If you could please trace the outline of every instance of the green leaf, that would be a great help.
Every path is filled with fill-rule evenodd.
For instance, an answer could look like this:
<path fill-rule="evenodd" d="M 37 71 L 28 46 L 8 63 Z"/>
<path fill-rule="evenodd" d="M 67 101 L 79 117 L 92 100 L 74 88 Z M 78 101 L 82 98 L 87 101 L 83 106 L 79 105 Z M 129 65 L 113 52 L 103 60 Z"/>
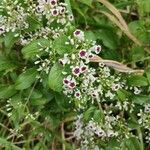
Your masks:
<path fill-rule="evenodd" d="M 126 150 L 142 150 L 141 147 L 141 145 L 138 139 L 134 137 L 130 137 L 129 139 L 125 139 L 124 142 L 124 144 L 126 148 Z"/>
<path fill-rule="evenodd" d="M 96 41 L 96 37 L 94 33 L 91 31 L 85 31 L 85 38 L 90 41 L 92 41 L 90 40 Z"/>
<path fill-rule="evenodd" d="M 56 93 L 55 94 L 55 99 L 57 104 L 60 110 L 61 109 L 63 111 L 68 111 L 71 109 L 67 109 L 70 107 L 69 100 L 68 98 L 63 95 Z"/>
<path fill-rule="evenodd" d="M 19 37 L 15 37 L 15 34 L 17 33 L 13 32 L 10 32 L 6 33 L 6 34 L 4 38 L 4 44 L 6 49 L 8 50 L 12 49 L 11 48 L 14 44 L 18 38 Z"/>
<path fill-rule="evenodd" d="M 63 55 L 66 53 L 71 53 L 73 50 L 73 46 L 70 44 L 66 45 L 65 42 L 68 42 L 68 37 L 65 35 L 60 36 L 59 38 L 55 39 L 53 43 L 53 47 L 57 52 L 58 54 Z"/>
<path fill-rule="evenodd" d="M 36 54 L 40 55 L 44 52 L 40 51 L 40 48 L 46 48 L 50 46 L 50 41 L 47 39 L 41 38 L 43 39 L 38 39 L 34 41 L 33 41 L 24 47 L 22 50 L 23 55 L 25 59 L 33 59 L 36 55 Z"/>
<path fill-rule="evenodd" d="M 51 69 L 50 73 L 49 74 L 48 83 L 50 88 L 55 91 L 60 92 L 62 91 L 63 78 L 62 71 L 62 67 L 58 64 L 54 64 L 54 65 Z"/>
<path fill-rule="evenodd" d="M 110 139 L 106 147 L 106 150 L 119 150 L 120 145 L 119 141 L 118 141 L 114 138 L 112 139 Z"/>
<path fill-rule="evenodd" d="M 41 24 L 42 25 L 38 20 L 36 17 L 37 16 L 29 16 L 28 15 L 27 20 L 29 24 L 29 28 L 24 31 L 26 31 L 30 32 L 35 30 L 39 28 L 40 28 Z"/>
<path fill-rule="evenodd" d="M 138 36 L 142 23 L 142 22 L 138 20 L 139 21 L 134 21 L 130 22 L 128 26 L 129 26 L 130 31 L 137 36 Z"/>
<path fill-rule="evenodd" d="M 31 99 L 39 99 L 43 97 L 41 96 L 43 96 L 41 92 L 37 90 L 35 90 L 32 92 Z M 27 91 L 30 92 L 30 91 L 31 90 Z"/>
<path fill-rule="evenodd" d="M 131 93 L 123 89 L 121 89 L 117 91 L 117 97 L 121 100 L 123 101 L 127 99 L 126 98 L 130 96 L 131 94 Z"/>
<path fill-rule="evenodd" d="M 117 94 L 118 98 L 122 100 L 125 100 L 126 99 L 126 95 L 123 91 L 119 90 L 118 89 Z"/>
<path fill-rule="evenodd" d="M 19 93 L 17 94 L 15 94 L 15 95 L 11 97 L 11 99 L 10 103 L 13 108 L 16 109 L 18 108 L 18 103 L 20 103 L 22 99 L 21 94 Z"/>
<path fill-rule="evenodd" d="M 147 79 L 150 85 L 150 69 L 147 69 L 146 72 Z"/>
<path fill-rule="evenodd" d="M 48 102 L 48 99 L 44 97 L 43 96 L 41 92 L 37 90 L 34 90 L 32 93 L 30 100 L 31 104 L 34 105 L 41 105 L 41 106 Z M 30 91 L 31 90 L 27 91 L 30 92 Z"/>
<path fill-rule="evenodd" d="M 132 75 L 134 76 L 130 76 L 127 80 L 129 85 L 134 86 L 147 86 L 148 84 L 148 83 L 147 79 L 143 76 L 137 75 Z"/>
<path fill-rule="evenodd" d="M 21 90 L 29 88 L 29 87 L 35 82 L 37 74 L 37 70 L 33 68 L 26 70 L 25 72 L 20 75 L 19 76 L 16 82 L 15 87 L 17 90 Z"/>
<path fill-rule="evenodd" d="M 142 16 L 143 14 L 143 17 L 145 13 L 150 13 L 150 7 L 149 3 L 150 5 L 150 0 L 144 0 L 140 1 L 142 0 L 137 0 L 139 6 L 139 10 Z"/>
<path fill-rule="evenodd" d="M 43 98 L 34 99 L 30 98 L 32 99 L 30 101 L 32 105 L 37 106 L 42 106 L 48 102 L 48 100 L 47 99 L 42 97 Z"/>
<path fill-rule="evenodd" d="M 95 110 L 94 112 L 93 119 L 97 122 L 99 123 L 100 121 L 101 123 L 104 117 L 104 115 L 102 111 L 100 110 Z"/>
<path fill-rule="evenodd" d="M 12 71 L 17 67 L 14 63 L 7 59 L 3 57 L 0 57 L 0 71 L 6 71 L 7 72 Z"/>
<path fill-rule="evenodd" d="M 99 30 L 95 33 L 97 38 L 101 40 L 102 40 L 103 44 L 107 47 L 111 49 L 116 49 L 118 45 L 118 40 L 119 42 L 118 37 L 112 30 L 106 30 L 102 29 L 104 30 Z"/>
<path fill-rule="evenodd" d="M 93 107 L 90 107 L 89 109 L 84 112 L 84 120 L 87 121 L 88 121 L 93 117 L 95 109 L 97 108 Z"/>
<path fill-rule="evenodd" d="M 87 5 L 91 7 L 92 5 L 92 1 L 94 0 L 80 0 L 80 2 Z"/>
<path fill-rule="evenodd" d="M 70 0 L 65 0 L 65 3 L 68 5 L 66 6 L 68 11 L 69 11 L 69 14 L 73 15 L 71 5 Z"/>
<path fill-rule="evenodd" d="M 10 97 L 16 93 L 17 91 L 15 89 L 14 85 L 9 85 L 11 86 L 6 85 L 2 85 L 1 87 L 0 85 L 0 99 L 6 99 Z"/>
<path fill-rule="evenodd" d="M 137 120 L 133 120 L 132 118 L 129 118 L 127 122 L 128 123 L 128 127 L 132 129 L 138 129 L 140 126 Z"/>
<path fill-rule="evenodd" d="M 19 128 L 20 126 L 21 119 L 22 121 L 26 116 L 25 110 L 23 105 L 17 105 L 18 107 L 14 109 L 12 109 L 11 114 L 13 115 L 10 116 L 10 120 L 13 121 L 13 126 L 14 124 L 15 128 Z"/>
<path fill-rule="evenodd" d="M 144 53 L 145 55 L 144 50 L 144 48 L 142 47 L 135 47 L 131 50 L 132 56 L 132 60 L 137 61 L 143 58 L 144 58 Z"/>
<path fill-rule="evenodd" d="M 132 97 L 132 101 L 134 101 L 134 103 L 141 104 L 150 103 L 150 95 L 136 95 L 138 96 L 135 95 L 133 96 Z"/>

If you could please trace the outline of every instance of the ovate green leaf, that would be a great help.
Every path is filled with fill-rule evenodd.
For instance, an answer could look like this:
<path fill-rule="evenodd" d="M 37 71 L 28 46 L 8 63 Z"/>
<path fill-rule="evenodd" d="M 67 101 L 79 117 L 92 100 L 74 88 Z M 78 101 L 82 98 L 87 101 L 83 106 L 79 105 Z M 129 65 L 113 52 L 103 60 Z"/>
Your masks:
<path fill-rule="evenodd" d="M 11 86 L 6 85 L 2 85 L 0 88 L 0 99 L 6 99 L 10 97 L 16 93 L 17 91 L 15 89 L 14 85 L 9 85 Z"/>
<path fill-rule="evenodd" d="M 60 38 L 55 39 L 53 43 L 53 47 L 57 52 L 58 54 L 62 55 L 66 53 L 71 53 L 73 50 L 73 46 L 70 45 L 72 44 L 67 44 L 65 43 L 69 41 L 67 36 L 65 35 L 63 35 L 59 37 Z"/>
<path fill-rule="evenodd" d="M 3 57 L 0 57 L 0 71 L 7 71 L 5 72 L 13 71 L 16 67 L 16 65 L 14 63 L 7 59 Z"/>
<path fill-rule="evenodd" d="M 13 32 L 9 32 L 7 33 L 6 34 L 4 40 L 4 44 L 6 49 L 9 50 L 14 44 L 18 38 L 19 37 L 15 37 L 15 34 L 17 33 Z"/>
<path fill-rule="evenodd" d="M 62 68 L 59 64 L 55 64 L 52 68 L 49 74 L 48 83 L 50 88 L 55 91 L 60 92 L 62 89 L 62 82 L 63 84 L 62 80 L 63 82 Z"/>
<path fill-rule="evenodd" d="M 137 95 L 136 97 L 136 95 L 132 97 L 132 101 L 134 101 L 134 103 L 141 104 L 143 104 L 150 103 L 150 95 Z"/>
<path fill-rule="evenodd" d="M 15 87 L 17 90 L 21 90 L 29 88 L 35 81 L 36 79 L 37 74 L 37 70 L 33 68 L 27 70 L 19 76 L 16 82 Z"/>
<path fill-rule="evenodd" d="M 24 47 L 22 50 L 23 55 L 25 59 L 33 59 L 36 55 L 36 54 L 40 55 L 44 52 L 40 51 L 41 48 L 45 48 L 50 46 L 50 41 L 47 39 L 41 38 L 43 39 L 38 39 L 34 41 L 33 41 Z"/>
<path fill-rule="evenodd" d="M 134 76 L 130 76 L 128 79 L 128 84 L 134 86 L 147 86 L 148 84 L 148 83 L 147 79 L 143 76 L 137 75 L 132 75 Z"/>
<path fill-rule="evenodd" d="M 141 145 L 138 139 L 134 137 L 130 137 L 130 138 L 124 140 L 124 145 L 126 148 L 126 150 L 141 150 Z"/>

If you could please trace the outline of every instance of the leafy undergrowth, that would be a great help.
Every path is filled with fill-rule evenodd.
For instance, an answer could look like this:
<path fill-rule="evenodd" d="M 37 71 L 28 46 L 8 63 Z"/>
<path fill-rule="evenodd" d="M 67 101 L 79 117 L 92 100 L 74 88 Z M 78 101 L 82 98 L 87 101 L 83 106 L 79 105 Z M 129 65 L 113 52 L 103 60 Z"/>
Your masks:
<path fill-rule="evenodd" d="M 85 150 L 150 150 L 150 71 L 149 67 L 150 57 L 150 45 L 149 41 L 150 37 L 150 13 L 149 0 L 117 0 L 113 1 L 101 0 L 94 1 L 90 0 L 67 0 L 63 1 L 51 0 L 2 0 L 0 3 L 0 117 L 0 149 L 17 150 L 23 149 L 44 150 Z"/>

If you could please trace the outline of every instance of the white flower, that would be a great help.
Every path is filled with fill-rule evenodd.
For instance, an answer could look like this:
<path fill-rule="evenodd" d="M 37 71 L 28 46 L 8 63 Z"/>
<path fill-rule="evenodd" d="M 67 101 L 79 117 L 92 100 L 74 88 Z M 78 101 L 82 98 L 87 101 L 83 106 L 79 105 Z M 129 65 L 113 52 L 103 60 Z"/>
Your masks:
<path fill-rule="evenodd" d="M 78 115 L 80 116 L 77 116 L 77 119 L 74 124 L 75 124 L 75 128 L 74 135 L 78 141 L 79 140 L 80 140 L 84 131 L 83 128 L 83 123 L 81 119 L 82 119 L 82 115 Z"/>
<path fill-rule="evenodd" d="M 121 87 L 120 84 L 114 84 L 116 83 L 112 84 L 112 87 L 111 87 L 113 91 L 118 91 L 120 88 Z"/>
<path fill-rule="evenodd" d="M 144 104 L 144 112 L 149 113 L 150 111 L 150 104 L 146 104 L 145 106 Z"/>
<path fill-rule="evenodd" d="M 100 67 L 104 67 L 106 65 L 103 63 L 99 63 L 99 65 Z"/>
<path fill-rule="evenodd" d="M 36 8 L 37 12 L 39 13 L 43 13 L 44 11 L 44 5 L 38 5 Z"/>
<path fill-rule="evenodd" d="M 59 63 L 64 66 L 66 64 L 70 64 L 70 60 L 68 56 L 68 54 L 64 54 L 64 58 L 60 59 L 59 58 Z"/>
<path fill-rule="evenodd" d="M 80 67 L 78 66 L 76 66 L 72 68 L 72 74 L 76 76 L 79 76 L 81 72 Z"/>
<path fill-rule="evenodd" d="M 69 88 L 72 89 L 74 89 L 76 86 L 76 81 L 73 77 L 69 84 Z"/>
<path fill-rule="evenodd" d="M 95 45 L 91 48 L 89 49 L 97 54 L 99 54 L 101 51 L 101 46 L 99 45 Z"/>
<path fill-rule="evenodd" d="M 57 0 L 45 0 L 50 2 L 48 3 L 52 6 L 50 7 L 53 7 L 57 6 Z"/>
<path fill-rule="evenodd" d="M 86 59 L 87 57 L 87 53 L 85 49 L 81 50 L 79 52 L 79 57 L 83 59 Z"/>
<path fill-rule="evenodd" d="M 98 90 L 94 90 L 93 92 L 92 90 L 91 96 L 95 98 L 98 98 L 99 95 Z"/>
<path fill-rule="evenodd" d="M 75 92 L 74 96 L 78 99 L 82 98 L 81 97 L 81 92 L 79 90 Z"/>
<path fill-rule="evenodd" d="M 125 101 L 123 103 L 123 107 L 127 112 L 128 108 L 129 102 Z"/>
<path fill-rule="evenodd" d="M 58 7 L 59 11 L 60 14 L 64 14 L 66 12 L 66 8 L 64 7 L 60 6 Z"/>
<path fill-rule="evenodd" d="M 73 21 L 74 19 L 73 15 L 69 15 L 68 17 L 69 21 Z"/>
<path fill-rule="evenodd" d="M 70 82 L 72 77 L 71 76 L 70 74 L 68 77 L 67 75 L 66 79 L 65 77 L 63 81 L 64 85 L 69 85 Z"/>
<path fill-rule="evenodd" d="M 136 94 L 136 95 L 141 93 L 141 90 L 136 87 L 134 87 L 134 94 Z"/>
<path fill-rule="evenodd" d="M 105 137 L 106 135 L 107 134 L 103 131 L 105 130 L 102 130 L 100 127 L 96 129 L 95 134 L 97 134 L 98 137 Z"/>
<path fill-rule="evenodd" d="M 0 35 L 4 33 L 5 33 L 5 26 L 3 25 L 1 26 L 0 27 Z"/>
<path fill-rule="evenodd" d="M 59 10 L 57 9 L 51 9 L 51 12 L 52 16 L 58 16 L 59 14 Z"/>
<path fill-rule="evenodd" d="M 83 41 L 84 39 L 84 32 L 78 29 L 75 31 L 74 32 L 74 37 L 75 37 L 80 40 Z"/>

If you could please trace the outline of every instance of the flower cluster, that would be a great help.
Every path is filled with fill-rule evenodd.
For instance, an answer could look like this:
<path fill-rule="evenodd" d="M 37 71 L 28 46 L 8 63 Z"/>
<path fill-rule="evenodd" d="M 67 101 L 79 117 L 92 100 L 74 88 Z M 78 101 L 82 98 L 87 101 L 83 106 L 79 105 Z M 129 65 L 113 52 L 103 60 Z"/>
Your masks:
<path fill-rule="evenodd" d="M 98 70 L 89 65 L 91 64 L 90 61 L 96 55 L 100 53 L 101 51 L 101 46 L 97 45 L 95 41 L 89 41 L 85 40 L 84 36 L 84 32 L 78 29 L 74 31 L 73 35 L 68 37 L 67 45 L 68 44 L 72 44 L 76 50 L 78 51 L 71 54 L 64 54 L 63 58 L 59 59 L 59 63 L 64 67 L 68 68 L 70 69 L 65 72 L 64 71 L 65 77 L 63 81 L 64 94 L 70 97 L 74 96 L 73 97 L 80 100 L 79 105 L 86 103 L 86 101 L 91 100 L 97 99 L 100 101 L 104 101 L 109 98 L 109 99 L 113 99 L 115 96 L 115 94 L 118 90 L 123 88 L 125 83 L 121 79 L 120 75 L 117 76 L 111 75 L 110 70 L 108 67 L 101 63 L 99 65 Z"/>
<path fill-rule="evenodd" d="M 18 36 L 20 37 L 19 42 L 21 45 L 25 45 L 38 38 L 43 37 L 47 39 L 50 37 L 56 38 L 58 37 L 67 30 L 69 25 L 72 20 L 73 22 L 73 16 L 69 14 L 66 8 L 66 4 L 64 3 L 58 3 L 57 0 L 39 0 L 36 2 L 31 1 L 27 1 L 27 0 L 21 3 L 17 0 L 15 2 L 7 0 L 3 0 L 1 6 L 1 12 L 7 12 L 7 14 L 2 16 L 1 14 L 0 17 L 0 35 L 4 35 L 9 32 L 14 32 L 14 33 L 19 31 L 19 35 L 18 33 L 15 34 L 16 38 Z M 41 24 L 43 16 L 47 18 L 46 25 L 42 26 L 44 25 Z M 27 5 L 27 9 L 24 8 L 24 5 Z M 34 26 L 34 22 L 36 22 L 37 26 Z M 54 23 L 55 24 L 53 26 L 52 23 Z M 32 25 L 31 21 L 33 21 Z M 57 25 L 55 25 L 56 22 Z"/>
<path fill-rule="evenodd" d="M 76 120 L 75 123 L 75 128 L 74 135 L 80 144 L 80 150 L 91 148 L 93 150 L 96 145 L 96 140 L 99 139 L 102 141 L 108 141 L 108 140 L 113 138 L 119 140 L 124 138 L 125 137 L 129 137 L 130 133 L 129 134 L 130 129 L 126 127 L 126 125 L 125 121 L 120 118 L 122 117 L 118 115 L 115 117 L 111 114 L 109 114 L 105 112 L 104 120 L 101 122 L 97 122 L 92 118 L 86 123 L 84 123 L 84 117 L 83 115 L 79 115 Z"/>

